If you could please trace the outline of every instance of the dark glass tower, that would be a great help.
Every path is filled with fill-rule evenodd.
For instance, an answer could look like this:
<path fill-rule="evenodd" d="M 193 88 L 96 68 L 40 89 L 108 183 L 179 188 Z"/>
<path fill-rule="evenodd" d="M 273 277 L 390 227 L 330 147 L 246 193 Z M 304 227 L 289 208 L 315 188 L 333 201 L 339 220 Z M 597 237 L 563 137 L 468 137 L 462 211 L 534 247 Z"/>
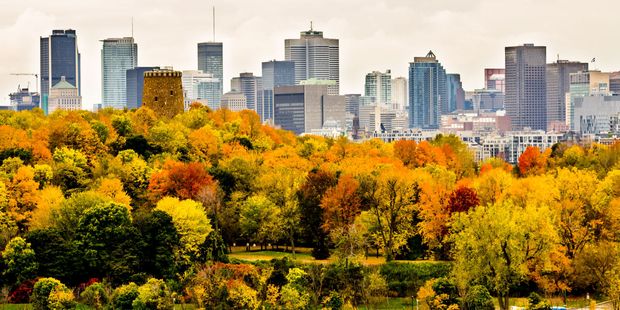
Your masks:
<path fill-rule="evenodd" d="M 409 128 L 436 129 L 440 128 L 442 110 L 446 110 L 448 97 L 446 84 L 447 80 L 445 69 L 437 60 L 435 56 L 431 50 L 425 57 L 415 57 L 413 63 L 410 63 L 409 70 Z"/>
<path fill-rule="evenodd" d="M 63 75 L 67 82 L 74 86 L 78 89 L 78 93 L 81 94 L 80 61 L 80 55 L 78 49 L 76 31 L 69 29 L 67 30 L 53 30 L 52 35 L 40 38 L 40 70 L 42 107 L 46 112 L 47 106 L 47 99 L 50 88 L 60 81 Z"/>
<path fill-rule="evenodd" d="M 272 120 L 273 122 L 273 92 L 275 87 L 282 86 L 291 86 L 295 84 L 295 63 L 292 61 L 278 61 L 275 60 L 262 63 L 262 92 L 263 90 L 262 102 L 257 105 L 257 112 L 261 117 L 261 121 Z"/>
<path fill-rule="evenodd" d="M 126 70 L 126 83 L 127 105 L 127 109 L 134 109 L 142 107 L 142 101 L 144 82 L 144 73 L 148 71 L 152 71 L 160 67 L 136 67 L 132 69 Z"/>

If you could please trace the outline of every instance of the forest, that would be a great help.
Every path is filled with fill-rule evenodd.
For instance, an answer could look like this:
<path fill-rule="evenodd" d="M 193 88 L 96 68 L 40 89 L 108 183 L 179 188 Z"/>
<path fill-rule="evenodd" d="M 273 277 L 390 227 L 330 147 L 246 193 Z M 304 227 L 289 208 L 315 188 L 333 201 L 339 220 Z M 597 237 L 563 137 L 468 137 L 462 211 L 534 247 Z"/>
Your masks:
<path fill-rule="evenodd" d="M 365 142 L 297 135 L 262 124 L 254 111 L 214 110 L 194 103 L 189 111 L 167 119 L 144 107 L 136 110 L 58 111 L 47 117 L 40 110 L 0 113 L 0 303 L 30 304 L 33 309 L 185 309 L 379 309 L 390 298 L 417 299 L 420 308 L 432 310 L 481 309 L 509 309 L 514 298 L 529 298 L 528 309 L 551 309 L 547 297 L 586 296 L 611 301 L 614 309 L 620 308 L 620 142 L 611 145 L 562 143 L 544 151 L 529 146 L 513 166 L 498 158 L 479 163 L 459 137 L 440 135 L 430 141 Z M 282 252 L 284 256 L 267 260 L 240 259 L 231 253 L 240 251 L 250 256 L 257 251 Z M 305 251 L 311 255 L 310 262 L 295 259 Z"/>

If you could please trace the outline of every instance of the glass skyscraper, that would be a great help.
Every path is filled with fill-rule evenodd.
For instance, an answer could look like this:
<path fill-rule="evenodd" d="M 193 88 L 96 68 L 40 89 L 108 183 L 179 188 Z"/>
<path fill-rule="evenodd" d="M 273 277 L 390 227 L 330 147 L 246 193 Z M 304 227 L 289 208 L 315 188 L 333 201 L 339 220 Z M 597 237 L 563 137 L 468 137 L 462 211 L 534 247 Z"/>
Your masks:
<path fill-rule="evenodd" d="M 205 42 L 203 43 L 198 43 L 197 55 L 198 59 L 198 67 L 197 69 L 207 74 L 212 74 L 213 77 L 219 79 L 220 83 L 220 86 L 218 94 L 221 99 L 223 92 L 223 44 L 220 42 Z M 220 102 L 219 101 L 216 103 L 212 103 L 219 106 Z"/>
<path fill-rule="evenodd" d="M 231 81 L 231 91 L 236 92 L 234 91 L 240 92 L 244 94 L 246 98 L 246 108 L 252 110 L 257 111 L 257 107 L 262 100 L 262 78 L 259 76 L 254 76 L 253 73 L 245 72 L 247 73 L 240 73 L 239 77 L 234 77 Z"/>
<path fill-rule="evenodd" d="M 124 38 L 112 38 L 103 40 L 103 46 L 101 51 L 102 73 L 102 102 L 103 108 L 111 107 L 117 109 L 122 109 L 128 107 L 128 103 L 126 87 L 126 74 L 127 70 L 137 67 L 138 48 L 132 37 L 126 37 Z"/>
<path fill-rule="evenodd" d="M 182 81 L 185 99 L 188 100 L 206 100 L 208 106 L 212 109 L 216 109 L 220 107 L 221 103 L 221 96 L 219 92 L 221 88 L 221 81 L 209 73 L 204 73 L 199 70 L 188 70 L 182 72 Z"/>
<path fill-rule="evenodd" d="M 81 94 L 80 57 L 78 49 L 76 30 L 67 29 L 69 30 L 53 30 L 50 37 L 40 37 L 40 68 L 41 90 L 41 107 L 47 114 L 47 101 L 51 87 L 61 81 L 61 77 L 64 76 L 66 81 L 78 89 L 78 94 Z"/>
<path fill-rule="evenodd" d="M 275 87 L 282 86 L 291 86 L 295 84 L 295 64 L 291 61 L 278 61 L 275 60 L 262 63 L 262 90 L 263 88 L 262 102 L 257 105 L 257 112 L 260 116 L 262 122 L 269 120 L 273 121 L 273 92 Z"/>
<path fill-rule="evenodd" d="M 373 97 L 376 99 L 376 103 L 383 105 L 387 105 L 392 102 L 392 98 L 391 71 L 387 69 L 385 73 L 374 71 L 366 75 L 365 80 L 365 96 L 369 97 Z"/>
<path fill-rule="evenodd" d="M 447 100 L 446 73 L 444 68 L 437 60 L 435 56 L 431 50 L 425 57 L 415 57 L 413 63 L 410 63 L 409 70 L 409 128 L 438 129 L 441 124 L 442 107 L 448 103 L 444 103 Z"/>
<path fill-rule="evenodd" d="M 127 105 L 127 109 L 136 109 L 142 107 L 142 101 L 144 82 L 144 73 L 148 71 L 152 71 L 160 67 L 136 67 L 126 71 L 126 83 Z"/>

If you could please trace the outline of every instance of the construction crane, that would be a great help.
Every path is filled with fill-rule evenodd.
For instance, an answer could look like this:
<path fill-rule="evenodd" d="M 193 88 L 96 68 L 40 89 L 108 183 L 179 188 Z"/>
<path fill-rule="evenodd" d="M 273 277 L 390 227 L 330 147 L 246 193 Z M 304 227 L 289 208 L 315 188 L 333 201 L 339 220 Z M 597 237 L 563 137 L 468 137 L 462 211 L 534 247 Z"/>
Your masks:
<path fill-rule="evenodd" d="M 36 81 L 36 91 L 38 94 L 39 90 L 39 84 L 38 77 L 39 75 L 35 73 L 12 73 L 9 75 L 22 76 L 34 76 Z"/>

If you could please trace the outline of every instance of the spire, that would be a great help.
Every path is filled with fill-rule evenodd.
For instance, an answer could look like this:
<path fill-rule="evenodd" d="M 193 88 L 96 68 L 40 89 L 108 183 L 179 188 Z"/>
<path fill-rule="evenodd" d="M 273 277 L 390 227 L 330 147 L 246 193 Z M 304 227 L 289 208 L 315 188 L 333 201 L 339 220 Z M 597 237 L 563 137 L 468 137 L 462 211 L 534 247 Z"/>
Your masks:
<path fill-rule="evenodd" d="M 312 33 L 313 29 L 313 21 L 310 21 L 310 30 Z"/>
<path fill-rule="evenodd" d="M 435 54 L 431 51 L 433 50 L 431 50 L 427 53 L 426 57 L 429 58 L 436 58 Z"/>

